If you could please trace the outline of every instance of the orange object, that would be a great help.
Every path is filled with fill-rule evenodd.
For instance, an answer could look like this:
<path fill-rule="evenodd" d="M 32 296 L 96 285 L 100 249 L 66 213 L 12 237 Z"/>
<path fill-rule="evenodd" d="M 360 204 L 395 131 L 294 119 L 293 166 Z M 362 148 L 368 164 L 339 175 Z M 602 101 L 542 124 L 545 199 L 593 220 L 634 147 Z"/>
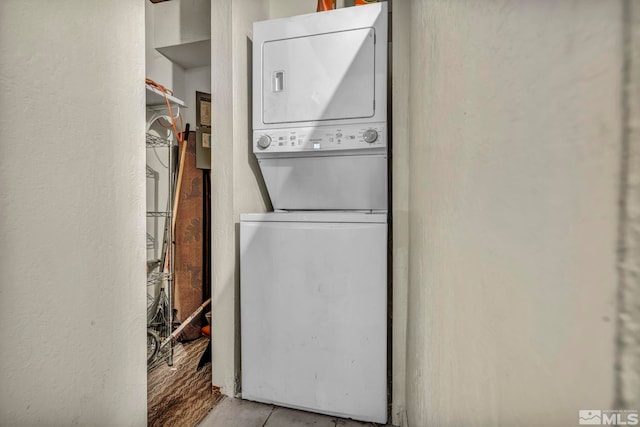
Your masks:
<path fill-rule="evenodd" d="M 201 333 L 206 336 L 209 337 L 211 336 L 210 324 L 205 326 L 201 328 Z"/>
<path fill-rule="evenodd" d="M 364 5 L 368 4 L 375 3 L 378 1 L 376 0 L 355 0 L 355 5 Z"/>
<path fill-rule="evenodd" d="M 319 12 L 334 9 L 336 8 L 336 0 L 318 0 L 317 8 L 317 12 Z"/>

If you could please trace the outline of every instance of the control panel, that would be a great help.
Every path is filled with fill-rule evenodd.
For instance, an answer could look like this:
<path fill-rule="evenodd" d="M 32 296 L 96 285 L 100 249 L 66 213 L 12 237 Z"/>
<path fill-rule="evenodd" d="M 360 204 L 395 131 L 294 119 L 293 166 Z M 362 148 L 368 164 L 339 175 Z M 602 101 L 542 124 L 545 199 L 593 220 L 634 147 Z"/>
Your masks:
<path fill-rule="evenodd" d="M 337 126 L 325 126 L 292 128 L 281 130 L 269 130 L 255 131 L 253 136 L 254 142 L 253 146 L 255 154 L 264 153 L 307 152 L 332 150 L 347 150 L 386 147 L 386 125 L 379 123 L 369 124 Z"/>

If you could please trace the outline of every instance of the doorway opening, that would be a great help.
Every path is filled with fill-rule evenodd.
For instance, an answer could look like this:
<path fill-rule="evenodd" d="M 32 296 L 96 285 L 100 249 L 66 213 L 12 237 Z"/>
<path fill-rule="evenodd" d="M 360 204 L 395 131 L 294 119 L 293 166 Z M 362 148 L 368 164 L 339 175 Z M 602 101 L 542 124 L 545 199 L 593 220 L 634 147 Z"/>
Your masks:
<path fill-rule="evenodd" d="M 148 425 L 197 425 L 217 402 L 211 386 L 212 371 L 210 339 L 211 247 L 210 157 L 209 138 L 211 126 L 211 6 L 208 0 L 177 0 L 171 1 L 147 0 L 145 4 L 146 128 L 146 164 L 147 342 L 148 354 L 147 389 Z"/>

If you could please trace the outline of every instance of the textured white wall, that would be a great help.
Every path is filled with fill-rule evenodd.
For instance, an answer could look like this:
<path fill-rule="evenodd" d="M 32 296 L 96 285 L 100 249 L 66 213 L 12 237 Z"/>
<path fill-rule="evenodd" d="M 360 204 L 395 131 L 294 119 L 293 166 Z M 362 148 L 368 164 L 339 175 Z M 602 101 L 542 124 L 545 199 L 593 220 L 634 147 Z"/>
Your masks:
<path fill-rule="evenodd" d="M 274 19 L 317 12 L 316 11 L 318 2 L 317 0 L 268 0 L 269 6 L 269 15 L 268 19 Z M 353 6 L 353 0 L 336 0 L 336 8 L 341 8 L 349 5 Z"/>
<path fill-rule="evenodd" d="M 156 16 L 155 9 L 158 7 L 169 7 L 173 11 L 179 15 L 179 3 L 175 1 L 153 4 L 148 0 L 144 0 L 145 8 L 145 55 L 146 77 L 151 79 L 173 91 L 176 97 L 184 100 L 188 106 L 191 105 L 185 98 L 185 70 L 172 62 L 155 49 L 155 43 L 156 31 L 160 34 L 166 34 L 166 38 L 180 39 L 180 26 L 176 25 L 177 19 L 174 23 L 164 22 L 161 18 L 160 22 L 156 22 Z M 159 14 L 161 17 L 167 14 Z"/>
<path fill-rule="evenodd" d="M 210 0 L 175 0 L 150 4 L 154 12 L 155 29 L 154 38 L 155 46 L 162 47 L 189 43 L 197 41 L 206 40 L 210 39 Z"/>
<path fill-rule="evenodd" d="M 238 225 L 240 213 L 263 212 L 272 209 L 269 201 L 257 160 L 253 154 L 252 141 L 253 137 L 252 118 L 252 99 L 248 99 L 252 93 L 252 38 L 253 22 L 269 19 L 269 10 L 268 3 L 263 0 L 244 0 L 233 2 L 232 20 L 233 32 L 232 46 L 233 58 L 233 74 L 234 78 L 233 91 L 233 112 L 234 116 L 233 125 L 234 170 L 234 220 Z M 239 259 L 237 264 L 239 268 Z"/>
<path fill-rule="evenodd" d="M 125 0 L 49 2 L 30 0 L 5 0 L 0 3 L 0 147 L 0 332 L 0 425 L 17 426 L 91 425 L 138 426 L 146 424 L 146 409 L 144 227 L 144 3 Z"/>
<path fill-rule="evenodd" d="M 396 1 L 391 3 L 392 35 L 391 62 L 392 84 L 392 195 L 393 241 L 392 280 L 393 284 L 392 331 L 392 400 L 391 417 L 394 425 L 405 425 L 407 369 L 406 365 L 407 331 L 409 236 L 408 212 L 409 208 L 409 163 L 411 154 L 408 142 L 409 135 L 410 59 L 411 55 L 410 26 L 410 3 L 406 1 Z"/>
<path fill-rule="evenodd" d="M 185 71 L 185 101 L 189 108 L 183 110 L 184 114 L 184 123 L 190 123 L 192 131 L 196 129 L 196 91 L 207 93 L 211 92 L 211 66 L 205 66 L 203 67 L 199 67 L 187 69 Z"/>
<path fill-rule="evenodd" d="M 621 131 L 622 10 L 618 1 L 462 2 L 413 0 L 411 14 L 410 188 L 409 209 L 410 238 L 407 373 L 408 420 L 411 427 L 461 425 L 495 426 L 576 425 L 578 408 L 610 408 L 614 398 L 617 208 Z"/>
<path fill-rule="evenodd" d="M 621 194 L 621 233 L 619 253 L 620 288 L 619 301 L 619 333 L 618 340 L 620 347 L 618 353 L 618 404 L 628 409 L 640 409 L 640 332 L 640 267 L 640 2 L 629 0 L 625 2 L 624 16 L 626 65 L 623 72 L 624 78 L 624 97 L 623 104 L 625 108 L 624 121 L 625 128 L 623 150 L 623 170 Z"/>
<path fill-rule="evenodd" d="M 211 150 L 212 212 L 212 318 L 212 356 L 217 368 L 212 371 L 212 383 L 226 395 L 235 395 L 236 343 L 235 334 L 236 326 L 235 305 L 236 301 L 235 278 L 235 235 L 233 205 L 233 109 L 232 88 L 233 83 L 231 42 L 232 38 L 231 11 L 231 0 L 212 0 L 211 5 L 212 14 L 211 33 L 212 60 L 211 67 L 212 123 Z"/>
<path fill-rule="evenodd" d="M 212 0 L 212 7 L 212 179 L 212 260 L 213 266 L 212 289 L 212 335 L 216 337 L 212 342 L 213 358 L 216 362 L 212 381 L 225 395 L 234 395 L 240 360 L 239 345 L 239 276 L 238 226 L 240 213 L 266 211 L 268 202 L 263 197 L 260 186 L 261 179 L 251 152 L 249 96 L 250 84 L 248 63 L 252 26 L 253 21 L 268 19 L 268 2 L 263 0 Z"/>

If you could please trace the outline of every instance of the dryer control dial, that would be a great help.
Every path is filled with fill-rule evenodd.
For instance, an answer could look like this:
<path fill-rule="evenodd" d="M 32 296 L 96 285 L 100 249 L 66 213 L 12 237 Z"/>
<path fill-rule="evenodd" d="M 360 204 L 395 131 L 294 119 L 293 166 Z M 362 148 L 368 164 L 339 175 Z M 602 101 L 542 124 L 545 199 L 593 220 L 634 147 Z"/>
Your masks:
<path fill-rule="evenodd" d="M 264 135 L 260 137 L 257 143 L 258 145 L 261 149 L 265 149 L 269 147 L 271 143 L 271 137 L 267 135 Z"/>
<path fill-rule="evenodd" d="M 375 142 L 378 138 L 378 132 L 374 129 L 367 129 L 363 134 L 363 138 L 367 143 L 371 143 Z"/>

